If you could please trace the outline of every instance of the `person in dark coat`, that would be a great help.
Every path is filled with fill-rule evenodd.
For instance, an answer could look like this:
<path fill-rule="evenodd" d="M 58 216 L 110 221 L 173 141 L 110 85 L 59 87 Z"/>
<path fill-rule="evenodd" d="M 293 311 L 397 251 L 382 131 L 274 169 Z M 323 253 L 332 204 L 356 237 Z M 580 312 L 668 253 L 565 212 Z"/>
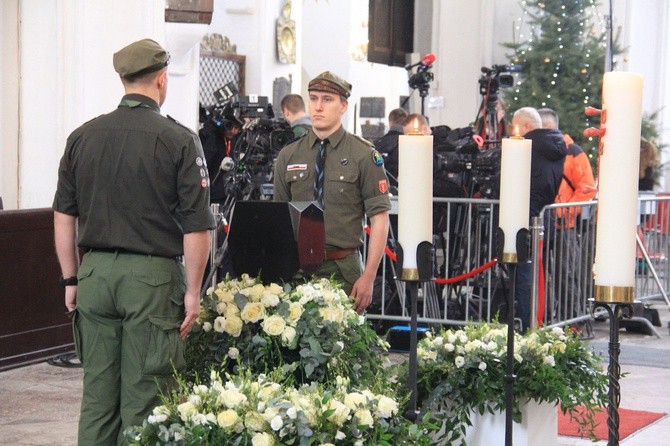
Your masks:
<path fill-rule="evenodd" d="M 515 112 L 512 122 L 512 126 L 522 136 L 532 141 L 530 193 L 530 218 L 539 216 L 543 207 L 554 203 L 562 179 L 564 161 L 567 151 L 562 134 L 559 130 L 542 128 L 542 120 L 537 110 L 531 107 L 523 107 Z M 517 302 L 517 316 L 521 319 L 523 332 L 530 327 L 531 317 L 530 310 L 531 272 L 531 264 L 517 264 L 515 287 L 515 298 Z"/>
<path fill-rule="evenodd" d="M 404 109 L 400 108 L 396 108 L 391 111 L 388 116 L 389 126 L 389 130 L 385 135 L 374 141 L 375 147 L 382 155 L 389 180 L 391 186 L 397 187 L 398 165 L 398 158 L 399 136 L 404 134 L 403 124 L 408 115 Z"/>

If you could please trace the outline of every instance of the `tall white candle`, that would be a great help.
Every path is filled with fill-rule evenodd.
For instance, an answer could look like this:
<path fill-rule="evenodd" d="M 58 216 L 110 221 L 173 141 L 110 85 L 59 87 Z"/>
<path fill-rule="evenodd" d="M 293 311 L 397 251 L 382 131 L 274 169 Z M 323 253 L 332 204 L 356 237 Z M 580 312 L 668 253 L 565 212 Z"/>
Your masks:
<path fill-rule="evenodd" d="M 601 118 L 601 135 L 599 143 L 599 193 L 598 197 L 595 266 L 596 301 L 632 301 L 632 292 L 635 282 L 636 238 L 639 164 L 641 125 L 643 80 L 640 74 L 623 72 L 609 72 L 604 74 L 603 89 L 603 104 Z M 623 298 L 621 293 L 628 290 Z"/>
<path fill-rule="evenodd" d="M 432 242 L 432 222 L 433 142 L 434 137 L 418 134 L 400 135 L 399 140 L 398 207 L 398 240 L 403 250 L 403 261 L 401 278 L 408 279 L 418 275 L 416 248 L 423 241 Z"/>
<path fill-rule="evenodd" d="M 519 230 L 528 227 L 529 221 L 530 181 L 530 173 L 532 141 L 519 136 L 509 138 L 504 138 L 502 142 L 501 167 L 499 226 L 504 232 L 503 258 L 498 260 L 507 263 L 517 263 L 516 237 Z"/>

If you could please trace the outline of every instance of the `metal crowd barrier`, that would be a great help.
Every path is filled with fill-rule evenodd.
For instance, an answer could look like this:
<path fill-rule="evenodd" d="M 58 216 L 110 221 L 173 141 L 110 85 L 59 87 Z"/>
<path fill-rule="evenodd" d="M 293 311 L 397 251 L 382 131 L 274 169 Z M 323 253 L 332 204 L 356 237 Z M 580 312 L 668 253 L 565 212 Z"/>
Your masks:
<path fill-rule="evenodd" d="M 434 212 L 439 212 L 447 229 L 443 234 L 436 234 L 433 241 L 435 246 L 435 278 L 450 278 L 446 284 L 439 281 L 423 282 L 420 287 L 418 303 L 418 322 L 425 324 L 439 324 L 464 325 L 470 321 L 490 321 L 496 318 L 503 303 L 501 293 L 496 293 L 498 282 L 492 260 L 495 256 L 493 243 L 497 217 L 498 200 L 487 199 L 435 198 L 433 200 L 435 207 Z M 409 302 L 406 298 L 404 282 L 396 280 L 395 262 L 387 255 L 382 261 L 373 303 L 365 315 L 370 319 L 397 322 L 409 322 Z M 397 214 L 396 199 L 392 197 L 392 222 L 388 245 L 391 251 L 395 250 L 396 243 L 393 216 Z M 478 269 L 483 271 L 474 275 L 467 274 Z"/>
<path fill-rule="evenodd" d="M 497 224 L 498 200 L 445 198 L 434 198 L 434 204 L 439 206 L 447 222 L 447 230 L 442 238 L 436 236 L 434 240 L 436 248 L 436 277 L 446 277 L 449 283 L 432 282 L 422 283 L 418 302 L 419 322 L 426 324 L 462 325 L 471 322 L 489 322 L 502 317 L 505 300 L 503 289 L 504 278 L 497 266 L 491 266 L 495 251 L 493 238 Z M 533 305 L 532 314 L 537 314 L 542 326 L 560 326 L 582 322 L 592 318 L 592 300 L 594 293 L 593 268 L 596 229 L 595 221 L 597 201 L 566 204 L 553 204 L 544 208 L 531 224 L 533 280 L 531 291 Z M 636 300 L 646 303 L 662 299 L 670 308 L 667 292 L 670 282 L 670 194 L 640 195 L 639 204 L 638 245 L 636 259 L 636 277 L 635 292 Z M 404 283 L 395 279 L 395 263 L 385 255 L 380 272 L 373 302 L 366 315 L 369 319 L 396 322 L 409 322 L 409 303 L 405 299 Z M 395 237 L 393 223 L 389 239 L 389 251 L 395 250 Z M 478 268 L 483 271 L 471 276 L 466 274 Z M 638 318 L 654 331 L 648 321 Z"/>

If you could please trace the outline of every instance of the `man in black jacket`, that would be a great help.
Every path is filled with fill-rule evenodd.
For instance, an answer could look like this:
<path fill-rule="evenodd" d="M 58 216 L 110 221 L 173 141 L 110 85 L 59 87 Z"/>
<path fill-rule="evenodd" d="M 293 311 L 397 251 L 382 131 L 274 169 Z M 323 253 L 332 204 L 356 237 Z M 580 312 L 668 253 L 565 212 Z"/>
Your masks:
<path fill-rule="evenodd" d="M 515 112 L 512 122 L 512 126 L 520 135 L 532 140 L 531 174 L 530 189 L 530 218 L 539 216 L 543 207 L 554 203 L 562 179 L 564 159 L 567 153 L 566 147 L 561 132 L 556 129 L 542 129 L 542 120 L 537 110 L 531 107 L 523 107 Z M 515 298 L 518 303 L 517 314 L 522 323 L 522 331 L 528 330 L 531 322 L 530 306 L 532 273 L 531 264 L 519 264 L 516 271 L 515 292 Z"/>
<path fill-rule="evenodd" d="M 382 155 L 384 159 L 384 163 L 391 187 L 397 187 L 398 165 L 398 158 L 399 136 L 404 134 L 403 124 L 408 115 L 404 109 L 400 108 L 396 108 L 391 111 L 388 116 L 389 126 L 389 131 L 380 138 L 374 141 L 375 147 Z"/>

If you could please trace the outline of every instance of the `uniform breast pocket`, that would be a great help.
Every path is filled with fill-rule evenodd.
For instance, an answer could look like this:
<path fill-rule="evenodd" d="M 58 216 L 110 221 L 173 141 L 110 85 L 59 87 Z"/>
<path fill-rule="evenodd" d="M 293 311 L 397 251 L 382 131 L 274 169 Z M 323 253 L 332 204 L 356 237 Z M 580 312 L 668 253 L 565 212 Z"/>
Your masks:
<path fill-rule="evenodd" d="M 314 197 L 314 181 L 312 173 L 308 170 L 296 170 L 294 171 L 287 171 L 285 174 L 285 180 L 289 187 L 291 195 L 291 199 L 294 201 L 311 201 Z"/>
<path fill-rule="evenodd" d="M 326 174 L 326 183 L 324 193 L 327 201 L 338 203 L 343 202 L 349 203 L 359 201 L 361 197 L 360 190 L 358 183 L 359 176 L 358 172 L 343 170 L 341 171 L 336 171 L 331 174 Z"/>

